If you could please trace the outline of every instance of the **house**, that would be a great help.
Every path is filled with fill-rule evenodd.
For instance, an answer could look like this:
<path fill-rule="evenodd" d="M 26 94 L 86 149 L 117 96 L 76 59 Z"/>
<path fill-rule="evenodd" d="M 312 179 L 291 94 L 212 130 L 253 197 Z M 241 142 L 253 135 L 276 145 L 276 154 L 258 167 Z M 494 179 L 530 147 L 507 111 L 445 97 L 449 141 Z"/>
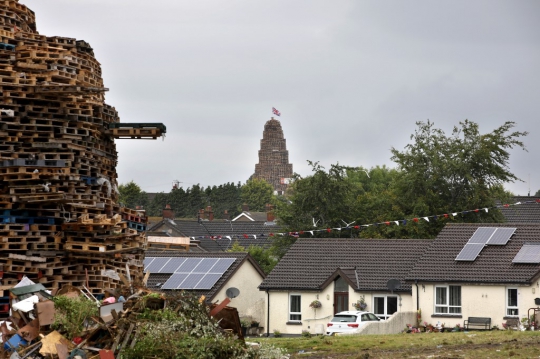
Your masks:
<path fill-rule="evenodd" d="M 420 240 L 354 239 L 300 238 L 295 243 L 258 288 L 267 293 L 269 310 L 266 314 L 269 319 L 268 331 L 278 330 L 284 334 L 300 334 L 305 330 L 314 333 L 324 333 L 326 324 L 336 312 L 354 310 L 352 304 L 362 300 L 367 304 L 367 310 L 374 312 L 380 319 L 386 319 L 396 312 L 413 310 L 412 284 L 404 281 L 408 273 L 432 242 L 431 240 Z M 316 300 L 320 301 L 321 305 L 320 309 L 312 309 L 309 304 Z"/>
<path fill-rule="evenodd" d="M 147 282 L 147 287 L 154 290 L 170 291 L 175 290 L 187 290 L 199 296 L 205 296 L 207 302 L 212 303 L 221 302 L 227 298 L 227 289 L 234 288 L 239 289 L 239 294 L 231 300 L 230 306 L 236 307 L 241 317 L 249 317 L 260 322 L 264 327 L 265 319 L 265 294 L 257 289 L 259 285 L 266 276 L 255 260 L 247 253 L 202 252 L 196 253 L 169 250 L 165 251 L 148 250 L 144 262 L 144 272 L 149 274 Z"/>
<path fill-rule="evenodd" d="M 274 222 L 258 221 L 244 221 L 236 222 L 221 220 L 206 221 L 169 219 L 165 218 L 148 229 L 152 234 L 161 236 L 184 237 L 191 238 L 192 241 L 197 241 L 199 247 L 209 252 L 229 250 L 236 240 L 242 246 L 246 248 L 252 245 L 267 247 L 271 245 L 271 236 L 281 231 L 281 227 Z"/>
<path fill-rule="evenodd" d="M 540 197 L 520 196 L 515 196 L 510 200 L 509 204 L 500 206 L 499 208 L 505 219 L 509 223 L 540 223 Z"/>
<path fill-rule="evenodd" d="M 412 297 L 415 309 L 421 309 L 422 320 L 431 324 L 439 322 L 448 327 L 463 323 L 469 317 L 482 317 L 491 318 L 491 324 L 500 327 L 507 319 L 528 317 L 530 308 L 537 308 L 537 299 L 540 295 L 540 224 L 505 223 L 501 224 L 447 224 L 405 278 L 412 286 Z"/>

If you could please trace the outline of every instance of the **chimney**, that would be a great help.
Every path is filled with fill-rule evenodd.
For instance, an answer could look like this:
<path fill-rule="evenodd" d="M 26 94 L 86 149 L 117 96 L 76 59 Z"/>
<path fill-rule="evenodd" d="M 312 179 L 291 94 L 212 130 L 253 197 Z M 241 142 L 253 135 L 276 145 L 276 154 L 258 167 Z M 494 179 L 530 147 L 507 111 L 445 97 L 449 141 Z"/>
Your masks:
<path fill-rule="evenodd" d="M 201 220 L 207 219 L 205 217 L 205 213 L 204 209 L 200 209 L 198 212 L 198 218 Z"/>
<path fill-rule="evenodd" d="M 245 212 L 249 212 L 249 207 L 247 203 L 243 203 L 245 204 L 242 204 L 242 211 Z"/>
<path fill-rule="evenodd" d="M 230 220 L 230 215 L 228 214 L 228 210 L 224 210 L 223 216 L 222 219 L 226 220 Z"/>
<path fill-rule="evenodd" d="M 207 206 L 206 209 L 205 213 L 205 217 L 210 221 L 213 221 L 214 217 L 213 211 L 211 206 Z"/>
<path fill-rule="evenodd" d="M 266 210 L 267 218 L 267 222 L 272 222 L 276 219 L 275 218 L 273 210 L 273 206 L 270 204 L 266 204 Z"/>
<path fill-rule="evenodd" d="M 171 208 L 169 204 L 166 204 L 165 208 L 162 211 L 162 215 L 163 219 L 167 218 L 172 219 L 174 219 L 174 213 Z"/>

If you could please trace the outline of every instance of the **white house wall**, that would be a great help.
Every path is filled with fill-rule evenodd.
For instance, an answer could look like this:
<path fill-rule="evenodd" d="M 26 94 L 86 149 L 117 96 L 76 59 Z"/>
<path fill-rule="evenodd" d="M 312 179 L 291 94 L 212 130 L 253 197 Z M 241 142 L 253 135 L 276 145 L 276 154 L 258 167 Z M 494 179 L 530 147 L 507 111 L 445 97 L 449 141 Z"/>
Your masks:
<path fill-rule="evenodd" d="M 226 290 L 231 287 L 239 288 L 240 292 L 239 296 L 231 300 L 230 306 L 237 308 L 240 317 L 251 317 L 255 320 L 259 321 L 262 327 L 266 321 L 266 292 L 259 291 L 258 287 L 264 279 L 249 261 L 245 261 L 218 293 L 214 296 L 214 301 L 218 300 L 221 301 L 228 297 L 226 295 Z"/>
<path fill-rule="evenodd" d="M 292 291 L 284 292 L 270 291 L 270 320 L 269 331 L 271 335 L 276 330 L 283 334 L 301 334 L 304 330 L 314 334 L 321 334 L 326 332 L 326 325 L 332 318 L 334 314 L 334 285 L 332 284 L 320 292 L 310 292 Z M 301 294 L 301 311 L 302 319 L 300 324 L 289 322 L 289 294 Z M 389 293 L 383 292 L 363 293 L 356 292 L 349 286 L 349 306 L 346 310 L 355 310 L 351 303 L 358 301 L 363 294 L 368 305 L 366 311 L 372 311 L 373 307 L 373 295 L 392 295 Z M 398 297 L 398 312 L 415 310 L 413 307 L 413 301 L 410 294 L 396 294 Z M 323 306 L 319 309 L 315 310 L 308 306 L 313 300 L 319 300 Z"/>
<path fill-rule="evenodd" d="M 442 316 L 438 314 L 434 314 L 435 292 L 435 285 L 422 283 L 418 283 L 419 297 L 419 306 L 421 310 L 422 322 L 427 322 L 434 325 L 439 321 L 447 327 L 458 324 L 463 325 L 463 321 L 470 317 L 487 317 L 491 318 L 491 324 L 502 328 L 502 323 L 506 322 L 506 308 L 507 288 L 518 288 L 518 300 L 519 318 L 527 317 L 528 309 L 537 307 L 535 304 L 535 298 L 540 298 L 540 283 L 535 282 L 533 286 L 501 285 L 461 285 L 461 306 L 462 312 L 460 317 L 456 317 Z M 411 309 L 416 310 L 416 288 L 413 284 L 412 306 L 413 305 Z M 453 283 L 450 285 L 460 285 Z"/>

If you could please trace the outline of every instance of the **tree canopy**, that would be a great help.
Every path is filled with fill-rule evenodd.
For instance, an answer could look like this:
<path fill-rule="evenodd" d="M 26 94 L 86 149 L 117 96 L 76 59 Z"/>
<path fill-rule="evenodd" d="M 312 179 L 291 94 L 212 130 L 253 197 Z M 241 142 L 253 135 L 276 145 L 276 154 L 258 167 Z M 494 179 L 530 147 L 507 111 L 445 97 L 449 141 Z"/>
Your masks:
<path fill-rule="evenodd" d="M 313 168 L 313 175 L 303 178 L 296 175 L 287 197 L 278 204 L 277 215 L 283 225 L 290 231 L 306 230 L 313 228 L 351 227 L 355 224 L 368 224 L 456 212 L 471 209 L 493 207 L 496 199 L 507 195 L 502 185 L 519 180 L 509 169 L 510 148 L 526 148 L 521 140 L 528 132 L 513 131 L 515 123 L 507 122 L 489 133 L 481 134 L 477 124 L 467 119 L 454 128 L 451 135 L 446 135 L 443 130 L 434 127 L 432 122 L 418 122 L 410 143 L 402 151 L 392 148 L 392 160 L 397 164 L 397 168 L 376 167 L 369 170 L 358 167 L 354 168 L 333 164 L 328 172 L 316 162 L 309 162 Z M 398 226 L 372 226 L 355 232 L 351 228 L 339 231 L 320 232 L 316 235 L 406 238 L 434 238 L 448 219 L 440 219 L 429 223 L 420 221 Z M 455 221 L 480 222 L 498 222 L 504 220 L 499 210 L 480 211 L 466 218 L 451 218 Z"/>
<path fill-rule="evenodd" d="M 490 133 L 480 134 L 479 125 L 466 119 L 453 129 L 452 135 L 448 136 L 440 129 L 435 128 L 432 122 L 418 122 L 416 131 L 411 137 L 412 143 L 407 145 L 403 151 L 392 148 L 392 159 L 398 166 L 399 173 L 393 186 L 397 207 L 403 214 L 415 217 L 447 213 L 461 210 L 490 207 L 495 205 L 495 198 L 503 184 L 519 180 L 509 169 L 509 149 L 516 147 L 526 149 L 520 138 L 527 135 L 527 132 L 512 131 L 515 122 L 507 122 Z M 490 211 L 481 215 L 467 218 L 467 222 L 498 222 L 503 220 L 500 211 Z M 443 225 L 433 226 L 426 226 L 427 235 L 431 237 L 437 234 Z"/>
<path fill-rule="evenodd" d="M 275 203 L 273 191 L 274 192 L 273 186 L 266 181 L 262 179 L 250 179 L 241 187 L 241 191 L 240 196 L 241 200 L 249 205 L 249 209 L 255 211 L 265 211 L 266 205 Z"/>
<path fill-rule="evenodd" d="M 148 203 L 148 197 L 146 192 L 142 191 L 140 187 L 133 181 L 128 182 L 130 183 L 124 184 L 120 184 L 118 188 L 120 194 L 119 198 L 119 202 L 126 206 L 126 207 L 134 209 L 138 206 L 146 206 Z"/>

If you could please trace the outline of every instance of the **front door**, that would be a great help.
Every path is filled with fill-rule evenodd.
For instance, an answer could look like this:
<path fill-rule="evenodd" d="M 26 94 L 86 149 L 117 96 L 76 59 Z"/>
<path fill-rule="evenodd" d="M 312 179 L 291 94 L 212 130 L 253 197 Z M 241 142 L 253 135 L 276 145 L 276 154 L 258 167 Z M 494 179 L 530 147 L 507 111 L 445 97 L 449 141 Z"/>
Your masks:
<path fill-rule="evenodd" d="M 348 292 L 334 292 L 334 314 L 339 313 L 337 312 L 347 311 L 349 306 L 348 304 L 349 294 Z"/>

